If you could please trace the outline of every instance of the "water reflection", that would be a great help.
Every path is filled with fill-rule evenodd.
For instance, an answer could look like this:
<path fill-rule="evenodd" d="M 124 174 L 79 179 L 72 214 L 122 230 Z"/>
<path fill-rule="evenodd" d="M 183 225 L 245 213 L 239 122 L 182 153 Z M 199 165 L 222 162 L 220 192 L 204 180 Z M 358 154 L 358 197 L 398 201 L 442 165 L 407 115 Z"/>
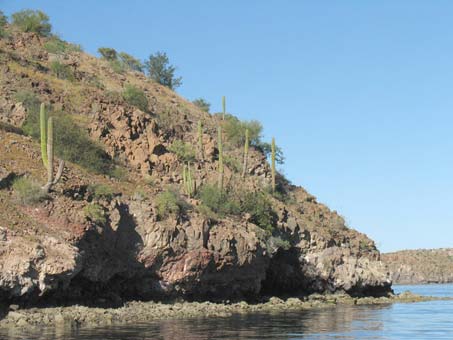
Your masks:
<path fill-rule="evenodd" d="M 114 326 L 94 329 L 84 328 L 80 329 L 62 328 L 49 328 L 23 333 L 11 330 L 7 333 L 0 334 L 9 339 L 138 339 L 142 340 L 155 339 L 167 340 L 184 339 L 210 340 L 217 339 L 298 339 L 305 334 L 324 334 L 328 332 L 346 334 L 358 329 L 376 331 L 384 329 L 383 320 L 378 317 L 390 306 L 375 306 L 371 307 L 359 306 L 343 306 L 345 307 L 327 308 L 299 312 L 271 314 L 267 313 L 247 315 L 237 315 L 227 318 L 219 318 L 184 320 L 166 320 L 143 325 L 125 326 Z M 353 339 L 353 337 L 343 337 L 343 339 Z"/>

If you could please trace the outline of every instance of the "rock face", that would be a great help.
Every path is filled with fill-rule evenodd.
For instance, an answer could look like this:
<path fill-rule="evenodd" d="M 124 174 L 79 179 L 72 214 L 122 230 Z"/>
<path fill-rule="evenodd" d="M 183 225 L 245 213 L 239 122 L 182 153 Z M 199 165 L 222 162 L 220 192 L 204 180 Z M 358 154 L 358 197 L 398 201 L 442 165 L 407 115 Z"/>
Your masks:
<path fill-rule="evenodd" d="M 431 249 L 407 250 L 383 254 L 382 259 L 388 267 L 392 277 L 393 282 L 399 284 L 415 284 L 438 283 L 449 283 L 453 282 L 453 249 L 449 248 L 442 248 L 440 249 Z"/>
<path fill-rule="evenodd" d="M 103 302 L 119 303 L 124 299 L 153 299 L 175 297 L 200 300 L 235 299 L 257 299 L 265 295 L 305 295 L 310 293 L 341 292 L 359 296 L 384 295 L 391 291 L 389 275 L 372 240 L 360 233 L 345 226 L 344 220 L 302 189 L 280 180 L 288 200 L 269 196 L 275 216 L 271 234 L 252 222 L 251 216 L 247 213 L 214 218 L 198 209 L 201 203 L 197 198 L 182 197 L 192 207 L 178 217 L 158 218 L 155 197 L 169 186 L 180 189 L 182 182 L 181 174 L 184 164 L 170 148 L 175 141 L 180 140 L 189 145 L 197 145 L 197 123 L 202 118 L 204 125 L 203 139 L 205 159 L 194 161 L 194 176 L 199 184 L 213 183 L 217 176 L 216 128 L 220 119 L 203 112 L 168 89 L 145 79 L 143 75 L 134 72 L 114 73 L 106 62 L 78 52 L 59 58 L 73 70 L 75 80 L 69 81 L 55 78 L 49 71 L 49 62 L 55 58 L 42 47 L 46 40 L 30 34 L 14 34 L 0 41 L 0 51 L 6 63 L 0 63 L 0 85 L 6 94 L 0 103 L 0 290 L 2 299 L 23 304 L 45 303 L 50 301 Z M 28 114 L 26 105 L 16 102 L 16 93 L 24 88 L 71 115 L 106 152 L 127 170 L 126 178 L 120 180 L 89 172 L 68 162 L 63 179 L 44 201 L 33 206 L 20 205 L 12 185 L 13 178 L 24 176 L 43 182 L 46 175 L 41 163 L 38 143 L 18 133 Z M 271 181 L 270 168 L 260 148 L 250 147 L 247 177 L 243 180 L 234 165 L 234 159 L 242 159 L 242 149 L 227 144 L 226 155 L 230 161 L 225 167 L 225 186 L 263 193 Z M 143 90 L 149 102 L 148 112 L 144 112 L 126 103 L 119 92 L 130 82 Z M 111 187 L 112 194 L 105 197 L 95 197 L 87 190 L 92 183 Z M 83 211 L 95 204 L 106 221 L 94 221 Z"/>

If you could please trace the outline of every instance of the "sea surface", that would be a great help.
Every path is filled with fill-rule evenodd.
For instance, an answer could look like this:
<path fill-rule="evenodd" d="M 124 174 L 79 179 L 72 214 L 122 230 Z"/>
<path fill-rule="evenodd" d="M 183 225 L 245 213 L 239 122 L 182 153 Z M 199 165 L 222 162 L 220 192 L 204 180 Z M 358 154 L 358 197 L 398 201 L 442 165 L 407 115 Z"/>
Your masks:
<path fill-rule="evenodd" d="M 273 314 L 260 314 L 238 315 L 226 318 L 216 318 L 158 321 L 150 323 L 114 327 L 70 329 L 60 328 L 47 328 L 25 331 L 0 331 L 0 339 L 63 339 L 67 340 L 122 339 L 142 340 L 157 339 L 173 340 L 194 339 L 212 340 L 219 339 L 431 339 L 453 339 L 453 301 L 430 301 L 417 303 L 364 306 L 342 306 L 304 311 Z M 418 294 L 436 296 L 453 296 L 453 284 L 437 285 L 393 286 L 396 293 L 408 290 Z"/>

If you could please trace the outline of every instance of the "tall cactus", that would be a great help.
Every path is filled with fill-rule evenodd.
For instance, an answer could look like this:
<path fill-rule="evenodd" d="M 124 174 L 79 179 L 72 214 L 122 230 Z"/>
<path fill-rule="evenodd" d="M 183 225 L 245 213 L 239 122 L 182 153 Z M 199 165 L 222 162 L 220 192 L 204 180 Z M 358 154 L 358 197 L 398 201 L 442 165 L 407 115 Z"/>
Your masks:
<path fill-rule="evenodd" d="M 224 173 L 223 153 L 222 136 L 222 131 L 220 125 L 218 128 L 218 148 L 219 160 L 218 173 L 219 175 L 218 186 L 221 191 L 223 189 Z"/>
<path fill-rule="evenodd" d="M 184 165 L 183 172 L 183 184 L 184 190 L 188 197 L 192 197 L 195 195 L 196 191 L 196 183 L 192 176 L 191 167 L 190 161 L 187 165 Z"/>
<path fill-rule="evenodd" d="M 222 98 L 222 103 L 223 117 L 222 115 L 223 119 L 224 120 L 225 120 L 226 108 L 226 99 L 224 95 Z"/>
<path fill-rule="evenodd" d="M 198 137 L 198 147 L 199 151 L 200 159 L 203 163 L 204 159 L 204 155 L 203 140 L 203 127 L 201 119 L 198 123 L 198 127 L 197 131 Z"/>
<path fill-rule="evenodd" d="M 272 183 L 272 192 L 275 193 L 276 189 L 276 149 L 275 138 L 272 138 L 271 151 L 271 159 Z"/>
<path fill-rule="evenodd" d="M 56 175 L 54 178 L 53 171 L 54 149 L 53 117 L 47 118 L 47 113 L 46 115 L 44 104 L 41 104 L 40 118 L 41 138 L 41 149 L 43 162 L 47 170 L 47 183 L 41 188 L 47 193 L 50 191 L 53 185 L 57 184 L 61 178 L 64 168 L 64 161 L 60 159 L 58 170 Z"/>
<path fill-rule="evenodd" d="M 41 151 L 42 159 L 43 163 L 46 168 L 48 167 L 47 146 L 47 113 L 45 109 L 45 104 L 41 102 L 40 111 L 40 129 L 41 147 Z"/>
<path fill-rule="evenodd" d="M 244 152 L 243 167 L 242 174 L 242 178 L 245 178 L 247 169 L 247 165 L 249 148 L 249 131 L 248 127 L 245 131 L 245 137 Z"/>

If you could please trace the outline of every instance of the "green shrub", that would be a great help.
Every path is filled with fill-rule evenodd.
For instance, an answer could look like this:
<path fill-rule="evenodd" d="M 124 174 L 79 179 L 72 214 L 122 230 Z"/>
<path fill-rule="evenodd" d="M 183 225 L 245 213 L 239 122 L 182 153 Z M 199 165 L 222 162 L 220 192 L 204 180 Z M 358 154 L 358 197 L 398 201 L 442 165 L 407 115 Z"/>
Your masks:
<path fill-rule="evenodd" d="M 52 61 L 50 65 L 50 69 L 53 75 L 60 79 L 72 81 L 75 79 L 73 70 L 72 70 L 70 66 L 68 65 L 63 64 L 58 61 Z"/>
<path fill-rule="evenodd" d="M 177 217 L 183 214 L 188 208 L 188 204 L 183 200 L 178 192 L 173 190 L 168 190 L 159 194 L 156 198 L 157 215 L 160 220 L 164 219 L 172 215 Z"/>
<path fill-rule="evenodd" d="M 20 177 L 15 179 L 12 186 L 13 189 L 21 203 L 26 204 L 35 204 L 40 202 L 46 199 L 47 195 L 36 182 L 24 177 Z"/>
<path fill-rule="evenodd" d="M 249 213 L 251 216 L 250 221 L 266 231 L 272 233 L 275 227 L 277 220 L 277 215 L 274 211 L 271 203 L 266 194 L 261 192 L 249 192 L 245 194 L 245 195 L 241 203 L 241 211 L 245 213 Z"/>
<path fill-rule="evenodd" d="M 122 181 L 126 180 L 128 176 L 128 172 L 127 171 L 124 167 L 116 165 L 113 168 L 109 173 L 110 176 L 120 181 Z"/>
<path fill-rule="evenodd" d="M 104 209 L 98 204 L 92 204 L 85 206 L 83 210 L 85 214 L 86 217 L 95 224 L 104 225 L 107 223 L 107 217 L 106 217 Z"/>
<path fill-rule="evenodd" d="M 148 111 L 148 101 L 144 91 L 132 85 L 126 85 L 123 93 L 123 97 L 126 102 L 136 107 L 145 112 Z"/>
<path fill-rule="evenodd" d="M 108 61 L 112 61 L 117 60 L 118 57 L 115 49 L 106 47 L 101 47 L 97 49 L 99 50 L 97 51 L 101 54 L 101 58 L 102 58 Z"/>
<path fill-rule="evenodd" d="M 66 114 L 54 112 L 50 111 L 49 116 L 54 116 L 54 146 L 56 155 L 60 158 L 80 165 L 90 171 L 98 173 L 109 174 L 114 169 L 112 160 L 102 148 L 90 139 L 87 132 L 76 124 L 70 116 Z M 22 127 L 23 131 L 35 139 L 39 140 L 40 136 L 39 115 L 39 105 L 35 109 L 34 104 L 27 108 L 27 116 Z"/>
<path fill-rule="evenodd" d="M 144 65 L 137 59 L 130 55 L 124 52 L 120 52 L 119 54 L 119 58 L 120 60 L 123 64 L 124 65 L 131 70 L 141 72 L 143 72 Z"/>
<path fill-rule="evenodd" d="M 103 199 L 110 200 L 114 197 L 114 193 L 112 188 L 109 186 L 102 184 L 94 184 L 88 186 L 87 191 L 90 195 L 92 195 L 94 199 Z"/>
<path fill-rule="evenodd" d="M 39 114 L 40 101 L 36 95 L 32 92 L 25 90 L 19 90 L 14 96 L 15 101 L 17 102 L 21 102 L 25 108 L 29 111 L 31 111 L 29 110 L 35 111 Z"/>
<path fill-rule="evenodd" d="M 241 213 L 239 201 L 234 197 L 231 192 L 219 189 L 218 186 L 208 184 L 204 184 L 199 192 L 198 197 L 201 201 L 201 207 L 200 212 L 211 212 L 221 217 L 228 215 L 237 215 Z"/>
<path fill-rule="evenodd" d="M 287 240 L 285 240 L 278 236 L 272 236 L 267 239 L 266 244 L 266 248 L 267 252 L 271 254 L 275 253 L 278 249 L 289 250 L 291 247 L 291 243 Z"/>
<path fill-rule="evenodd" d="M 181 140 L 175 140 L 172 144 L 168 149 L 172 152 L 175 153 L 180 161 L 187 162 L 194 161 L 195 159 L 195 151 L 192 145 L 188 143 L 186 143 Z"/>
<path fill-rule="evenodd" d="M 173 90 L 178 87 L 182 84 L 182 77 L 175 77 L 174 75 L 176 68 L 169 64 L 169 60 L 165 52 L 157 52 L 156 54 L 150 55 L 149 59 L 145 63 L 145 67 L 148 73 L 149 77 L 158 83 L 169 88 Z"/>
<path fill-rule="evenodd" d="M 64 41 L 60 39 L 56 36 L 54 36 L 48 40 L 44 45 L 45 50 L 50 53 L 57 54 L 63 54 L 71 52 L 81 52 L 82 50 L 81 46 L 76 44 L 72 44 Z"/>
<path fill-rule="evenodd" d="M 49 36 L 51 32 L 51 25 L 49 22 L 49 17 L 43 12 L 38 10 L 34 10 L 26 9 L 12 14 L 12 24 L 16 26 L 24 32 L 34 32 L 40 35 L 45 36 Z"/>
<path fill-rule="evenodd" d="M 225 155 L 224 154 L 223 159 L 224 163 L 228 168 L 234 172 L 240 172 L 241 168 L 241 164 L 239 160 L 236 158 L 231 156 Z"/>
<path fill-rule="evenodd" d="M 114 72 L 120 74 L 124 73 L 126 69 L 124 65 L 121 61 L 117 60 L 113 60 L 109 62 L 109 63 L 111 67 Z"/>
<path fill-rule="evenodd" d="M 228 141 L 233 145 L 237 147 L 242 147 L 245 142 L 245 132 L 248 128 L 249 132 L 249 141 L 250 145 L 256 146 L 260 144 L 261 140 L 262 126 L 260 122 L 254 120 L 250 121 L 241 121 L 236 117 L 232 115 L 227 114 L 223 123 L 223 130 L 226 136 Z"/>
<path fill-rule="evenodd" d="M 4 37 L 6 34 L 5 30 L 4 29 L 7 23 L 7 18 L 1 10 L 0 13 L 0 37 Z"/>
<path fill-rule="evenodd" d="M 199 98 L 195 100 L 192 103 L 201 109 L 202 111 L 209 112 L 210 108 L 210 103 L 209 103 L 205 100 L 203 98 Z"/>

